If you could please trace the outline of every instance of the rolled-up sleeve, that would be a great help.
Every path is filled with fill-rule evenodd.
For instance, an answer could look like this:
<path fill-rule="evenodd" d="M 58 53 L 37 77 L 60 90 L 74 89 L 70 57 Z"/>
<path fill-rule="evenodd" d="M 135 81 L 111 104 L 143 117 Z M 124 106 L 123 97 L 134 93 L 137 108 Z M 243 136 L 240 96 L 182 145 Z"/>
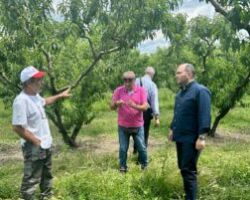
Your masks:
<path fill-rule="evenodd" d="M 209 132 L 210 128 L 211 120 L 211 95 L 210 91 L 205 88 L 201 88 L 198 95 L 198 118 L 199 128 L 198 132 L 199 134 L 203 134 Z"/>
<path fill-rule="evenodd" d="M 112 102 L 115 102 L 119 100 L 119 91 L 120 90 L 116 89 L 113 94 L 112 97 Z"/>

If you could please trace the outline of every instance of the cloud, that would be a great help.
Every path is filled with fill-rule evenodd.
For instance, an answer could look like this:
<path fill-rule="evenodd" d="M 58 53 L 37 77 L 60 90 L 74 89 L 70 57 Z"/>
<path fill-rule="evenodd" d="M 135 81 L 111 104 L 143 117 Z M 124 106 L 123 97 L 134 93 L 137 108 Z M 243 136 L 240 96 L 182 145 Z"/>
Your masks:
<path fill-rule="evenodd" d="M 51 13 L 53 19 L 59 22 L 63 21 L 64 19 L 64 17 L 63 16 L 59 14 L 58 9 L 58 5 L 64 1 L 62 0 L 53 0 L 52 5 L 53 8 L 55 12 Z"/>
<path fill-rule="evenodd" d="M 189 19 L 196 17 L 200 15 L 206 16 L 210 18 L 212 18 L 213 17 L 215 13 L 215 9 L 214 8 L 210 3 L 208 4 L 204 2 L 199 2 L 199 0 L 184 0 L 183 4 L 182 5 L 179 9 L 174 12 L 179 13 L 185 13 Z"/>
<path fill-rule="evenodd" d="M 149 39 L 145 40 L 138 45 L 138 48 L 141 53 L 148 53 L 155 52 L 157 49 L 158 48 L 166 47 L 169 46 L 169 42 L 166 39 L 161 30 L 159 30 L 155 32 L 155 36 L 153 40 Z"/>
<path fill-rule="evenodd" d="M 215 10 L 213 6 L 204 2 L 199 2 L 199 0 L 183 0 L 183 4 L 173 13 L 183 13 L 187 15 L 188 19 L 189 20 L 200 15 L 206 16 L 210 18 L 212 18 L 215 14 Z M 144 41 L 140 44 L 138 45 L 138 49 L 139 49 L 141 53 L 152 53 L 156 51 L 158 47 L 165 47 L 169 46 L 169 43 L 165 38 L 161 31 L 157 31 L 156 34 L 156 35 L 153 40 L 148 39 Z"/>
<path fill-rule="evenodd" d="M 54 9 L 56 9 L 58 4 L 62 3 L 64 1 L 62 0 L 53 0 L 52 4 Z"/>

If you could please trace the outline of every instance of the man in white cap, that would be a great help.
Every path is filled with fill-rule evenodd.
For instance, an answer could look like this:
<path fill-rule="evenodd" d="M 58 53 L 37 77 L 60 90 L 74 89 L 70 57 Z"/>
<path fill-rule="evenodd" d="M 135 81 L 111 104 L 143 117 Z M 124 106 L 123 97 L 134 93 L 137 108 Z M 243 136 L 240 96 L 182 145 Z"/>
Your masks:
<path fill-rule="evenodd" d="M 52 192 L 51 155 L 52 139 L 47 118 L 45 113 L 44 106 L 53 103 L 59 99 L 69 97 L 69 89 L 57 95 L 49 97 L 45 99 L 40 96 L 39 93 L 42 88 L 42 80 L 46 73 L 38 70 L 32 66 L 24 68 L 21 72 L 20 79 L 23 86 L 23 90 L 15 99 L 13 105 L 13 115 L 12 122 L 14 131 L 20 136 L 24 159 L 24 174 L 21 186 L 21 194 L 23 199 L 27 200 L 34 199 L 35 186 L 40 183 L 41 199 L 51 198 Z"/>
<path fill-rule="evenodd" d="M 160 122 L 159 117 L 160 112 L 159 111 L 159 104 L 158 93 L 158 89 L 156 85 L 152 80 L 155 74 L 155 71 L 153 67 L 149 66 L 145 69 L 145 75 L 142 77 L 136 79 L 136 84 L 142 87 L 146 90 L 147 94 L 147 99 L 149 106 L 149 108 L 143 113 L 144 125 L 144 135 L 146 148 L 148 145 L 149 132 L 151 121 L 154 117 L 156 126 L 159 126 Z M 138 151 L 137 150 L 134 144 L 134 151 L 132 152 L 136 153 Z"/>

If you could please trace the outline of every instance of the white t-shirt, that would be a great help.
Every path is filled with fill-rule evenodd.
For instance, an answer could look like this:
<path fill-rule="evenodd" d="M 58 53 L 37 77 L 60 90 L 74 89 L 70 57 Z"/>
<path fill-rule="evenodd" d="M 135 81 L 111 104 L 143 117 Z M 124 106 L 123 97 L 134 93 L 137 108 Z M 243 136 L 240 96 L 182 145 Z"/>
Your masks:
<path fill-rule="evenodd" d="M 12 124 L 15 125 L 19 125 L 28 130 L 32 133 L 39 139 L 41 140 L 41 148 L 46 149 L 50 148 L 52 144 L 52 137 L 50 131 L 47 117 L 44 109 L 45 103 L 45 99 L 40 96 L 39 94 L 32 96 L 33 95 L 28 95 L 24 92 L 22 91 L 15 99 L 13 105 L 13 111 Z M 21 142 L 22 146 L 25 142 L 25 139 L 21 139 Z"/>

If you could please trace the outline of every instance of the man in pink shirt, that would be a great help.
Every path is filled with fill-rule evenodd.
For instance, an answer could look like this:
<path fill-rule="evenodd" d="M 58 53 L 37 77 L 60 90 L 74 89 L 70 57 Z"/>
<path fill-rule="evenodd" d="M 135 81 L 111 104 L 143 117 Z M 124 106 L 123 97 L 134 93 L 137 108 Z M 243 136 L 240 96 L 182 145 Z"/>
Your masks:
<path fill-rule="evenodd" d="M 117 109 L 118 113 L 118 126 L 119 142 L 120 146 L 119 150 L 120 172 L 127 172 L 127 154 L 129 143 L 130 136 L 133 136 L 135 140 L 135 143 L 137 147 L 139 155 L 139 160 L 141 165 L 141 169 L 145 169 L 148 163 L 147 158 L 147 152 L 144 139 L 144 132 L 143 123 L 144 125 L 143 116 L 143 111 L 147 110 L 148 107 L 146 91 L 141 87 L 135 85 L 135 75 L 133 71 L 128 71 L 123 74 L 124 85 L 117 88 L 114 92 L 111 104 L 111 109 Z"/>

